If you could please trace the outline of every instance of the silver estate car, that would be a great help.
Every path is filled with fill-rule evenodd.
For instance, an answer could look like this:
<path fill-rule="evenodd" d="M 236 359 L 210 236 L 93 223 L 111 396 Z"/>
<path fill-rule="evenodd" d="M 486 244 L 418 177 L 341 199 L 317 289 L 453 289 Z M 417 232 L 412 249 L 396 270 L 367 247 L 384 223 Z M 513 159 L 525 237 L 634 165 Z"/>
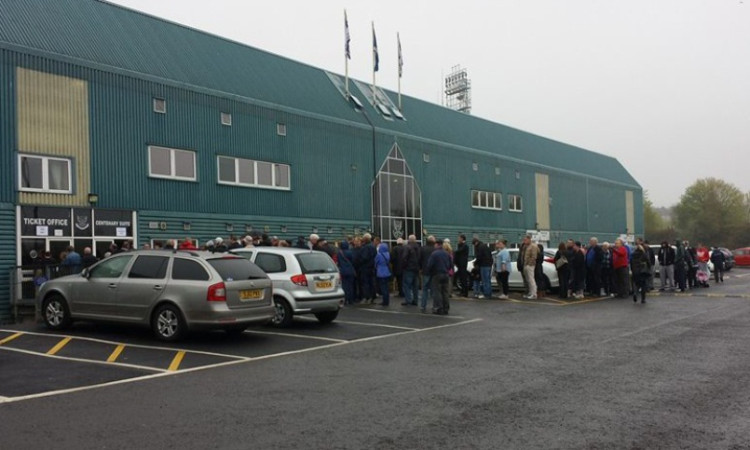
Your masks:
<path fill-rule="evenodd" d="M 150 326 L 158 339 L 171 342 L 182 338 L 188 331 L 198 329 L 222 329 L 230 333 L 239 333 L 252 323 L 265 323 L 274 317 L 271 280 L 261 269 L 246 259 L 231 254 L 185 251 L 152 250 L 121 253 L 107 258 L 78 274 L 47 281 L 38 292 L 37 298 L 43 320 L 48 328 L 58 330 L 68 327 L 74 320 L 97 320 Z"/>
<path fill-rule="evenodd" d="M 313 314 L 322 323 L 329 323 L 335 320 L 344 301 L 344 295 L 338 269 L 332 258 L 324 252 L 293 248 L 275 247 L 256 247 L 231 250 L 232 253 L 248 258 L 260 267 L 271 278 L 273 285 L 273 298 L 277 313 L 271 323 L 278 327 L 285 327 L 291 324 L 294 315 L 305 314 Z"/>

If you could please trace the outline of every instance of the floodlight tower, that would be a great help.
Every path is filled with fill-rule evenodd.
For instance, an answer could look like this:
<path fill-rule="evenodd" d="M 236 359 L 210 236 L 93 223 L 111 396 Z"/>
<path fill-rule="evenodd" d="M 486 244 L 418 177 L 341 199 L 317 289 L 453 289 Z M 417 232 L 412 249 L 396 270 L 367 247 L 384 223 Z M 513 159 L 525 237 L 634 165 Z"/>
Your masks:
<path fill-rule="evenodd" d="M 450 73 L 445 78 L 445 90 L 446 106 L 457 111 L 469 114 L 471 113 L 471 81 L 468 77 L 467 70 L 459 65 L 452 68 Z"/>

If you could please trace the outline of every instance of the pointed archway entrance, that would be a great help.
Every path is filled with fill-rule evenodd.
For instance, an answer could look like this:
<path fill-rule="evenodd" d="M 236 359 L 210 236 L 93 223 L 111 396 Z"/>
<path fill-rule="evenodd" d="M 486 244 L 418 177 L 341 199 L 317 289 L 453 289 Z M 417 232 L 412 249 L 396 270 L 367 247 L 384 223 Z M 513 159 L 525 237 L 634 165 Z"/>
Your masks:
<path fill-rule="evenodd" d="M 406 239 L 409 235 L 414 234 L 419 242 L 422 238 L 422 216 L 421 191 L 414 177 L 397 144 L 394 144 L 385 161 L 382 165 L 372 186 L 372 203 L 373 207 L 372 216 L 374 234 L 381 237 L 382 241 L 390 245 L 395 243 L 398 238 Z"/>

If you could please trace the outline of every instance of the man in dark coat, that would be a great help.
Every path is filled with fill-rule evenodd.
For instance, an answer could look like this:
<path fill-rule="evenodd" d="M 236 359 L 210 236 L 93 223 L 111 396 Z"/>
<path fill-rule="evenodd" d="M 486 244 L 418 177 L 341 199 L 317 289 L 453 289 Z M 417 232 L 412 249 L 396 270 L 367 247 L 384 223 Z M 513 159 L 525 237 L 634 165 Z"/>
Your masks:
<path fill-rule="evenodd" d="M 420 303 L 420 311 L 425 313 L 428 298 L 431 292 L 431 287 L 430 274 L 426 271 L 429 258 L 435 249 L 436 240 L 434 236 L 428 236 L 426 245 L 422 246 L 420 249 L 419 255 L 420 269 L 422 273 L 422 291 Z"/>
<path fill-rule="evenodd" d="M 391 251 L 391 257 L 392 273 L 396 280 L 399 297 L 405 297 L 403 286 L 403 278 L 404 270 L 402 264 L 402 258 L 403 254 L 406 249 L 403 238 L 398 238 L 396 244 Z"/>
<path fill-rule="evenodd" d="M 404 272 L 403 280 L 405 299 L 401 306 L 413 305 L 417 305 L 419 297 L 419 281 L 420 261 L 419 257 L 420 249 L 416 241 L 416 235 L 410 235 L 408 239 L 408 244 L 405 246 L 401 256 L 401 260 L 400 264 Z"/>
<path fill-rule="evenodd" d="M 462 234 L 458 236 L 457 247 L 454 252 L 454 263 L 457 267 L 457 282 L 462 297 L 468 297 L 469 282 L 468 277 L 468 271 L 467 269 L 469 257 L 469 248 L 466 242 L 466 236 Z"/>
<path fill-rule="evenodd" d="M 368 233 L 364 235 L 362 240 L 363 244 L 358 256 L 358 276 L 361 288 L 362 296 L 365 302 L 373 303 L 375 299 L 375 258 L 378 252 L 372 242 L 372 236 Z"/>
<path fill-rule="evenodd" d="M 433 307 L 433 314 L 447 315 L 450 307 L 449 300 L 449 278 L 448 273 L 453 265 L 449 254 L 443 249 L 441 245 L 436 245 L 433 252 L 430 255 L 424 271 L 430 275 L 432 285 Z"/>
<path fill-rule="evenodd" d="M 586 287 L 588 292 L 593 296 L 605 295 L 602 289 L 601 277 L 603 254 L 596 237 L 592 237 L 589 242 L 585 257 L 586 277 Z"/>

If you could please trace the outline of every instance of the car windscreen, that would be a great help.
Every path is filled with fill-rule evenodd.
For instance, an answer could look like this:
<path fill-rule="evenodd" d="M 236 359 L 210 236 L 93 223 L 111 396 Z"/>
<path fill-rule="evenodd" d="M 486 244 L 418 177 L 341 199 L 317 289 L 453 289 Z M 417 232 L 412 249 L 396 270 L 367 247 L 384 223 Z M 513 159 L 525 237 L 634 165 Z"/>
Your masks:
<path fill-rule="evenodd" d="M 228 258 L 224 258 L 208 259 L 207 262 L 217 271 L 224 281 L 229 281 L 253 279 L 263 279 L 268 276 L 256 265 L 247 259 L 239 257 L 232 257 Z"/>
<path fill-rule="evenodd" d="M 314 251 L 309 253 L 302 253 L 295 255 L 301 267 L 303 274 L 328 273 L 336 273 L 338 270 L 331 258 L 323 252 Z"/>

